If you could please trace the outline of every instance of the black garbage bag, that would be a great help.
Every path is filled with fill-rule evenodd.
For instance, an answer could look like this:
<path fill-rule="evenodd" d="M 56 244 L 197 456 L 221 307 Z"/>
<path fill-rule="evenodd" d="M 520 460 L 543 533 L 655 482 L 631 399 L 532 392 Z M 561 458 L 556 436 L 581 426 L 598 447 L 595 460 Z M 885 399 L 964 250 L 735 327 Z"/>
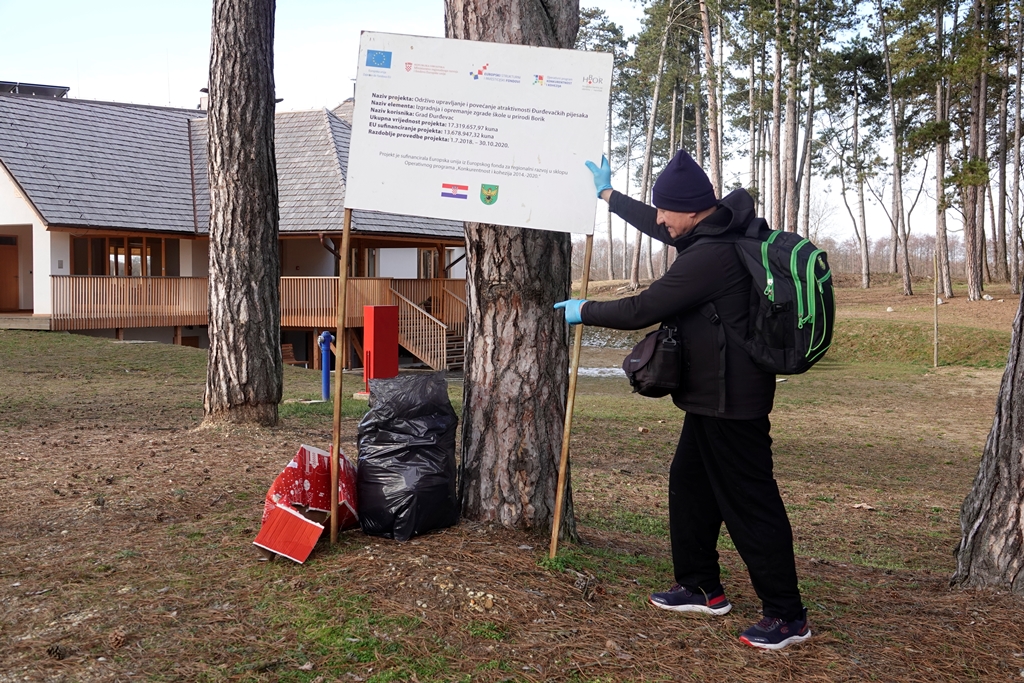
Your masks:
<path fill-rule="evenodd" d="M 364 533 L 406 541 L 414 535 L 454 525 L 458 521 L 459 509 L 456 485 L 455 440 L 457 417 L 449 399 L 444 373 L 402 375 L 393 379 L 370 379 L 370 409 L 359 424 L 357 486 L 360 525 Z"/>

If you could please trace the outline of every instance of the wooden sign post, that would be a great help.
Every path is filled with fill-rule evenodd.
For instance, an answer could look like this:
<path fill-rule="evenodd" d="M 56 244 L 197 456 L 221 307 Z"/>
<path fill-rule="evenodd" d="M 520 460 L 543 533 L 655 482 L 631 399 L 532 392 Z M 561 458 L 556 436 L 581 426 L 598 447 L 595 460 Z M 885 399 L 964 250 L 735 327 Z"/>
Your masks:
<path fill-rule="evenodd" d="M 563 513 L 569 455 L 570 438 L 579 364 L 581 352 L 583 324 L 576 324 L 570 363 L 570 375 L 558 477 L 554 515 L 549 550 L 549 558 L 553 559 L 556 555 L 559 535 Z M 581 283 L 580 299 L 585 299 L 587 294 L 592 253 L 593 235 L 589 233 L 586 237 L 585 255 Z"/>
<path fill-rule="evenodd" d="M 347 346 L 345 335 L 348 261 L 352 210 L 347 208 L 344 212 L 343 230 L 339 264 L 339 284 L 337 298 L 337 321 L 335 367 L 335 388 L 334 397 L 332 443 L 330 452 L 331 474 L 330 533 L 330 544 L 337 544 L 338 532 L 339 481 L 340 457 L 340 426 L 342 399 L 343 369 L 344 356 Z M 330 363 L 329 357 L 322 362 Z"/>

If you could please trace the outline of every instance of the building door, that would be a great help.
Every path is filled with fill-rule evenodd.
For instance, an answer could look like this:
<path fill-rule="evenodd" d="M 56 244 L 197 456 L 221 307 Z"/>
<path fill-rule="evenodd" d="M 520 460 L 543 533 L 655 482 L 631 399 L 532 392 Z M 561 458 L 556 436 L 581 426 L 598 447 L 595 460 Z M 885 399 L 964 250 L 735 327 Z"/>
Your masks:
<path fill-rule="evenodd" d="M 18 266 L 18 252 L 16 236 L 8 236 L 0 235 L 0 311 L 15 311 L 19 309 Z"/>

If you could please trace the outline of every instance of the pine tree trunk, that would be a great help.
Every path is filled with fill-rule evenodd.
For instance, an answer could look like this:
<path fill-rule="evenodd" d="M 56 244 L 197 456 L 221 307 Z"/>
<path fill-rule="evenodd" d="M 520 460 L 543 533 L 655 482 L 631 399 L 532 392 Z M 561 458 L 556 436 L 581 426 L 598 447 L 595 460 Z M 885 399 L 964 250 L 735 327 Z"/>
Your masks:
<path fill-rule="evenodd" d="M 1007 135 L 1009 64 L 1009 55 L 1002 55 L 1001 76 L 1002 85 L 999 98 L 998 115 L 998 181 L 999 190 L 995 222 L 993 227 L 995 232 L 994 247 L 994 278 L 999 282 L 1006 282 L 1009 278 L 1007 266 L 1006 219 L 1007 145 L 1008 139 Z M 1006 42 L 1009 46 L 1010 30 L 1010 17 L 1007 16 Z M 1007 4 L 1007 12 L 1011 11 L 1011 5 Z"/>
<path fill-rule="evenodd" d="M 567 234 L 472 223 L 467 223 L 467 290 L 469 309 L 464 398 L 461 490 L 464 516 L 472 520 L 497 522 L 505 527 L 549 531 L 553 518 L 568 382 L 568 338 L 564 318 L 551 308 L 554 302 L 569 297 L 571 241 Z M 527 0 L 445 0 L 446 36 L 462 39 L 565 48 L 574 46 L 579 23 L 579 8 L 577 0 L 551 0 L 543 5 Z M 561 535 L 576 538 L 571 491 L 567 486 Z"/>
<path fill-rule="evenodd" d="M 644 156 L 644 162 L 641 174 L 641 194 L 640 201 L 647 201 L 647 196 L 653 159 L 655 126 L 666 54 L 668 38 L 672 20 L 671 16 L 666 18 L 666 22 L 662 38 L 650 112 L 649 114 Z M 634 254 L 630 277 L 629 288 L 634 291 L 639 287 L 641 251 L 643 234 L 636 230 L 636 250 Z"/>
<path fill-rule="evenodd" d="M 634 103 L 631 99 L 627 122 L 627 141 L 625 167 L 625 173 L 626 183 L 624 191 L 625 196 L 629 196 L 630 172 L 633 138 L 633 117 Z M 622 268 L 623 280 L 629 270 L 630 257 L 629 250 L 629 234 L 630 226 L 623 220 L 623 245 Z"/>
<path fill-rule="evenodd" d="M 753 192 L 756 188 L 755 197 L 761 193 L 758 184 L 757 146 L 757 135 L 755 109 L 755 53 L 753 49 L 754 41 L 754 31 L 750 17 L 751 11 L 749 4 L 746 10 L 748 19 L 751 24 L 749 38 L 749 45 L 750 51 L 748 69 L 748 106 L 749 166 L 749 179 L 747 189 Z"/>
<path fill-rule="evenodd" d="M 706 67 L 708 86 L 708 129 L 710 160 L 710 180 L 718 197 L 722 197 L 721 156 L 721 132 L 719 128 L 719 122 L 717 84 L 717 78 L 713 52 L 709 11 L 705 0 L 699 0 L 699 8 L 701 20 Z"/>
<path fill-rule="evenodd" d="M 969 301 L 980 300 L 983 288 L 984 264 L 982 253 L 984 236 L 984 198 L 981 185 L 968 178 L 963 200 L 964 225 L 965 263 Z M 980 164 L 984 159 L 983 153 L 984 107 L 987 81 L 984 71 L 980 71 L 974 78 L 970 95 L 970 134 L 968 156 L 970 164 Z M 984 35 L 984 19 L 985 13 L 984 0 L 975 0 L 972 12 L 975 29 L 979 35 Z"/>
<path fill-rule="evenodd" d="M 852 149 L 855 168 L 855 180 L 857 189 L 858 199 L 860 234 L 861 262 L 862 288 L 870 288 L 870 272 L 869 259 L 870 245 L 866 230 L 866 220 L 864 182 L 859 146 L 859 105 L 860 101 L 859 92 L 855 91 L 854 99 L 853 134 L 853 144 Z"/>
<path fill-rule="evenodd" d="M 1022 344 L 1022 327 L 1024 323 L 1024 301 L 1022 301 L 1014 322 L 1010 349 L 996 405 L 996 413 L 972 489 L 962 504 L 960 516 L 962 539 L 956 552 L 957 568 L 951 583 L 965 587 L 987 587 L 1007 590 L 1024 595 L 1024 531 L 1021 520 L 1021 511 L 1024 507 L 1024 376 L 1024 348 Z"/>
<path fill-rule="evenodd" d="M 694 90 L 695 135 L 695 160 L 702 169 L 705 165 L 704 141 L 703 106 L 703 96 L 700 64 L 699 57 L 694 60 L 694 68 L 696 75 L 696 80 Z"/>
<path fill-rule="evenodd" d="M 765 153 L 765 138 L 768 133 L 765 123 L 764 93 L 766 80 L 766 64 L 767 60 L 766 49 L 763 45 L 760 57 L 759 91 L 758 98 L 759 102 L 758 109 L 758 164 L 759 172 L 757 184 L 758 190 L 758 208 L 757 215 L 766 216 L 768 194 L 767 171 L 767 161 Z"/>
<path fill-rule="evenodd" d="M 894 142 L 893 171 L 893 188 L 892 225 L 895 238 L 892 243 L 892 260 L 897 261 L 902 278 L 903 294 L 909 296 L 913 294 L 908 252 L 902 184 L 902 174 L 904 139 L 899 123 L 903 118 L 903 104 L 901 99 L 898 103 L 893 91 L 893 79 L 885 14 L 881 0 L 877 4 L 879 24 L 882 33 L 883 55 L 886 76 L 890 118 L 890 124 Z M 896 113 L 899 106 L 899 115 Z"/>
<path fill-rule="evenodd" d="M 812 25 L 812 43 L 807 68 L 808 90 L 804 137 L 800 167 L 796 181 L 796 187 L 802 192 L 803 196 L 800 206 L 803 216 L 803 237 L 810 239 L 810 190 L 812 171 L 812 160 L 811 156 L 814 128 L 817 56 L 820 43 L 820 36 L 818 18 L 818 4 L 815 2 L 814 9 L 815 16 Z"/>
<path fill-rule="evenodd" d="M 776 34 L 774 64 L 773 101 L 773 112 L 771 136 L 771 173 L 772 195 L 771 228 L 783 230 L 784 225 L 781 156 L 781 129 L 782 109 L 781 100 L 782 78 L 782 11 L 781 0 L 775 0 L 775 22 Z"/>
<path fill-rule="evenodd" d="M 1011 286 L 1014 293 L 1018 295 L 1021 291 L 1020 256 L 1019 252 L 1020 234 L 1020 189 L 1022 165 L 1021 160 L 1021 120 L 1020 115 L 1022 103 L 1022 86 L 1024 86 L 1024 76 L 1022 76 L 1022 66 L 1024 66 L 1024 12 L 1018 16 L 1016 51 L 1016 71 L 1015 104 L 1014 110 L 1017 114 L 1014 124 L 1014 174 L 1012 212 L 1012 221 L 1010 234 L 1011 250 Z"/>
<path fill-rule="evenodd" d="M 205 423 L 228 422 L 276 425 L 282 390 L 282 362 L 280 340 L 278 221 L 278 196 L 274 144 L 275 87 L 273 74 L 274 0 L 214 0 L 209 81 L 208 146 L 210 194 L 209 305 L 210 312 L 208 373 L 204 401 Z"/>
<path fill-rule="evenodd" d="M 612 212 L 608 203 L 607 212 L 607 220 L 608 250 L 606 264 L 606 268 L 608 280 L 615 280 L 614 263 L 614 244 L 612 218 Z M 609 164 L 611 164 L 613 159 L 613 99 L 609 98 L 608 112 L 607 143 Z"/>
<path fill-rule="evenodd" d="M 799 0 L 792 0 L 789 40 L 788 69 L 785 112 L 785 126 L 786 130 L 784 160 L 784 188 L 785 224 L 774 227 L 792 232 L 797 230 L 798 195 L 797 184 L 798 115 L 797 110 L 798 64 L 799 60 L 797 46 L 797 22 L 799 11 Z"/>
<path fill-rule="evenodd" d="M 812 166 L 810 150 L 810 142 L 813 131 L 813 124 L 812 117 L 809 116 L 808 127 L 806 131 L 807 139 L 803 167 L 803 177 L 800 183 L 801 191 L 803 194 L 802 206 L 803 220 L 803 229 L 802 233 L 804 238 L 811 239 L 810 222 Z M 809 111 L 813 112 L 814 91 L 812 86 L 809 96 Z"/>
<path fill-rule="evenodd" d="M 951 298 L 953 294 L 951 278 L 946 220 L 945 179 L 946 166 L 947 136 L 943 133 L 936 141 L 936 253 L 938 260 L 939 282 L 940 291 L 945 298 Z M 942 1 L 936 4 L 935 39 L 937 54 L 936 63 L 942 65 L 944 61 L 943 34 L 944 8 Z M 941 67 L 936 82 L 935 109 L 935 122 L 942 125 L 946 121 L 943 77 Z"/>

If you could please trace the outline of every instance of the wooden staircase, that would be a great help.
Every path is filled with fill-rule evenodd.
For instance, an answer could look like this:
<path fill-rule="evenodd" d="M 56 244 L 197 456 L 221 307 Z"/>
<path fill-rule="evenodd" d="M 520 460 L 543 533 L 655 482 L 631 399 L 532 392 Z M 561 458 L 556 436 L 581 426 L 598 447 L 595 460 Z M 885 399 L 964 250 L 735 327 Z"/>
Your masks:
<path fill-rule="evenodd" d="M 465 364 L 465 339 L 464 335 L 451 332 L 446 332 L 446 369 L 449 371 L 463 371 Z"/>

